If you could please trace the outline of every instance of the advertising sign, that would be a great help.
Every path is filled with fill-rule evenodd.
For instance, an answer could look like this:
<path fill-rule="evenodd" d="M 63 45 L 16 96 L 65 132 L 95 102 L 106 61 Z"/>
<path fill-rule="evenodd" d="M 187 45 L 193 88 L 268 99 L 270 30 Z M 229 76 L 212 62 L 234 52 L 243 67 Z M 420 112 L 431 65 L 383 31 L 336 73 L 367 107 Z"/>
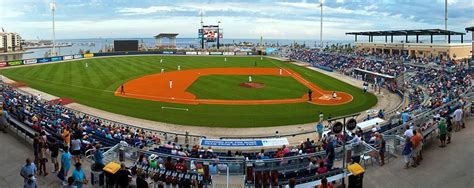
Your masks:
<path fill-rule="evenodd" d="M 233 52 L 223 52 L 223 55 L 235 55 L 235 53 Z"/>
<path fill-rule="evenodd" d="M 73 56 L 69 55 L 67 56 L 63 56 L 63 60 L 69 60 L 73 59 Z"/>
<path fill-rule="evenodd" d="M 276 138 L 274 139 L 255 139 L 257 140 L 249 139 L 238 139 L 234 140 L 230 139 L 201 139 L 199 144 L 203 147 L 279 147 L 283 145 L 287 145 L 289 144 L 287 138 Z"/>
<path fill-rule="evenodd" d="M 62 61 L 63 59 L 63 57 L 61 56 L 57 56 L 59 57 L 51 57 L 51 61 Z"/>
<path fill-rule="evenodd" d="M 185 55 L 187 53 L 180 51 L 179 52 L 175 52 L 175 54 L 180 55 Z"/>
<path fill-rule="evenodd" d="M 209 55 L 209 52 L 198 52 L 198 55 Z"/>
<path fill-rule="evenodd" d="M 3 61 L 1 62 L 0 63 L 0 67 L 4 67 L 7 66 L 7 62 Z"/>
<path fill-rule="evenodd" d="M 40 63 L 51 62 L 51 58 L 38 58 L 37 61 L 37 63 Z"/>
<path fill-rule="evenodd" d="M 15 61 L 9 61 L 8 64 L 10 66 L 14 66 L 21 65 L 23 61 L 22 60 L 19 60 Z"/>
<path fill-rule="evenodd" d="M 239 56 L 243 56 L 247 55 L 247 52 L 235 52 L 235 55 Z"/>
<path fill-rule="evenodd" d="M 75 59 L 79 59 L 83 58 L 83 55 L 81 54 L 76 54 L 78 55 L 73 55 L 74 60 Z"/>
<path fill-rule="evenodd" d="M 209 55 L 221 55 L 224 53 L 220 52 L 209 52 Z"/>
<path fill-rule="evenodd" d="M 94 57 L 94 54 L 90 53 L 88 54 L 84 54 L 84 58 L 89 58 Z"/>
<path fill-rule="evenodd" d="M 163 51 L 163 54 L 174 54 L 174 52 L 172 51 Z"/>
<path fill-rule="evenodd" d="M 186 55 L 197 55 L 199 53 L 195 52 L 186 52 Z"/>
<path fill-rule="evenodd" d="M 26 59 L 28 60 L 24 60 L 23 63 L 24 64 L 33 64 L 37 63 L 37 59 Z"/>

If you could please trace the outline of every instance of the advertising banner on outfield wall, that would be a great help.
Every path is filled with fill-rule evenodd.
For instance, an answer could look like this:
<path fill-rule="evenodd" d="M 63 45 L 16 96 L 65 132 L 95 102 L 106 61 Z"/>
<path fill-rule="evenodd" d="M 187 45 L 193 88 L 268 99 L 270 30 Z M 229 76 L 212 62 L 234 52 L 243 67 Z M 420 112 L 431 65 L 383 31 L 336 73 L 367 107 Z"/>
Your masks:
<path fill-rule="evenodd" d="M 256 55 L 256 53 L 252 52 L 247 52 L 247 55 Z"/>
<path fill-rule="evenodd" d="M 198 55 L 209 55 L 209 52 L 198 52 Z"/>
<path fill-rule="evenodd" d="M 33 64 L 37 63 L 37 59 L 26 59 L 28 60 L 24 60 L 23 63 L 24 64 Z"/>
<path fill-rule="evenodd" d="M 235 52 L 235 55 L 239 56 L 243 56 L 247 55 L 247 52 Z"/>
<path fill-rule="evenodd" d="M 10 66 L 14 66 L 23 64 L 23 61 L 22 60 L 19 60 L 15 61 L 9 61 L 8 64 Z"/>
<path fill-rule="evenodd" d="M 51 61 L 62 61 L 63 59 L 63 57 L 61 56 L 57 56 L 59 57 L 51 57 Z"/>
<path fill-rule="evenodd" d="M 69 55 L 67 56 L 63 56 L 63 60 L 69 60 L 73 59 L 73 56 Z"/>
<path fill-rule="evenodd" d="M 89 58 L 94 57 L 94 54 L 90 53 L 91 54 L 84 54 L 84 58 Z"/>
<path fill-rule="evenodd" d="M 235 55 L 235 53 L 233 52 L 223 52 L 223 55 Z"/>
<path fill-rule="evenodd" d="M 227 148 L 236 147 L 280 147 L 283 145 L 289 145 L 287 138 L 277 138 L 273 139 L 234 139 L 201 139 L 200 142 L 201 147 L 223 147 Z"/>
<path fill-rule="evenodd" d="M 175 53 L 175 54 L 180 55 L 185 55 L 187 53 L 180 51 L 176 52 Z"/>
<path fill-rule="evenodd" d="M 83 58 L 83 55 L 81 54 L 76 54 L 78 55 L 73 55 L 74 60 L 75 59 L 79 59 Z"/>
<path fill-rule="evenodd" d="M 163 54 L 174 54 L 176 52 L 170 51 L 163 51 Z"/>
<path fill-rule="evenodd" d="M 38 58 L 37 61 L 37 63 L 42 63 L 51 62 L 51 58 Z"/>
<path fill-rule="evenodd" d="M 221 55 L 224 53 L 220 52 L 209 52 L 209 55 Z"/>
<path fill-rule="evenodd" d="M 3 61 L 1 62 L 0 63 L 0 67 L 4 67 L 7 66 L 7 62 Z"/>
<path fill-rule="evenodd" d="M 199 53 L 195 52 L 186 52 L 186 55 L 197 55 Z"/>

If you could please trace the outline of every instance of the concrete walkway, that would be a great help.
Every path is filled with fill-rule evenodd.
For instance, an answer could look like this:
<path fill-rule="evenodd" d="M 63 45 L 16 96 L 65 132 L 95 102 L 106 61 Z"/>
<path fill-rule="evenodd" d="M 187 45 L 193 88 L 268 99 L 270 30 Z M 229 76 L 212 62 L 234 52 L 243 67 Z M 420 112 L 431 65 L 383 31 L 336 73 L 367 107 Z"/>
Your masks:
<path fill-rule="evenodd" d="M 25 164 L 26 158 L 34 159 L 32 142 L 29 140 L 24 140 L 24 138 L 17 136 L 16 133 L 10 131 L 9 133 L 0 132 L 0 188 L 12 188 L 23 187 L 23 179 L 20 175 L 21 167 Z M 50 174 L 46 177 L 42 176 L 37 176 L 38 188 L 46 187 L 51 187 L 58 188 L 62 186 L 60 181 L 55 174 L 51 173 L 54 167 L 49 161 L 46 166 L 47 172 Z M 83 167 L 86 174 L 87 179 L 90 180 L 90 172 L 89 168 L 91 163 L 83 162 Z M 72 172 L 70 170 L 70 175 Z"/>
<path fill-rule="evenodd" d="M 435 137 L 425 145 L 423 156 L 423 161 L 421 161 L 421 165 L 416 168 L 403 169 L 403 159 L 401 156 L 382 167 L 376 166 L 372 167 L 369 165 L 364 178 L 364 187 L 373 188 L 383 187 L 388 188 L 412 187 L 417 188 L 445 188 L 449 187 L 458 188 L 474 188 L 474 117 L 471 117 L 466 123 L 466 128 L 459 132 L 453 132 L 452 143 L 443 148 L 438 147 L 440 141 Z"/>

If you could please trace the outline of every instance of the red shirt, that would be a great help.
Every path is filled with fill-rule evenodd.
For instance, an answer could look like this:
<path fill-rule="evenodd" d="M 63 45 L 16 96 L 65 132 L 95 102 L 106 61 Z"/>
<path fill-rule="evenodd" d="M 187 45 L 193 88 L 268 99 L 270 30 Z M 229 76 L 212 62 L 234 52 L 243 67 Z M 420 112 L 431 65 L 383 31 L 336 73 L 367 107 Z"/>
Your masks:
<path fill-rule="evenodd" d="M 185 164 L 181 163 L 177 163 L 179 164 L 176 164 L 175 168 L 177 172 L 187 172 L 187 168 Z"/>

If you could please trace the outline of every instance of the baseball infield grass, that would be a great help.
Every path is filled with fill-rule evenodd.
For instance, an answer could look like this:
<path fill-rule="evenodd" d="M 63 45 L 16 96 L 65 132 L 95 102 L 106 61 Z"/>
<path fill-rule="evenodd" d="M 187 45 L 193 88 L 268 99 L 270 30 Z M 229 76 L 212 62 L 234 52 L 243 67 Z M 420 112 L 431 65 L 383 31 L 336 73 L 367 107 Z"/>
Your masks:
<path fill-rule="evenodd" d="M 200 76 L 186 91 L 193 93 L 199 99 L 213 99 L 236 100 L 254 100 L 277 99 L 300 98 L 306 93 L 308 92 L 308 88 L 307 88 L 291 77 L 269 76 L 252 76 L 252 81 L 256 83 L 261 83 L 265 85 L 263 88 L 247 88 L 238 85 L 248 81 L 248 76 L 238 75 L 234 76 L 212 75 L 210 76 Z"/>
<path fill-rule="evenodd" d="M 30 87 L 40 90 L 59 97 L 68 98 L 85 105 L 115 113 L 151 120 L 163 122 L 187 125 L 236 128 L 241 127 L 265 127 L 305 123 L 317 121 L 319 112 L 332 115 L 333 117 L 361 111 L 369 109 L 377 103 L 377 99 L 374 95 L 367 93 L 358 88 L 316 71 L 265 57 L 262 62 L 259 57 L 227 57 L 227 62 L 224 62 L 224 57 L 168 56 L 128 56 L 126 57 L 115 57 L 84 59 L 76 61 L 41 65 L 20 67 L 0 70 L 0 74 L 16 81 L 25 83 Z M 307 80 L 314 83 L 324 90 L 333 90 L 347 92 L 353 96 L 353 100 L 349 103 L 343 105 L 331 106 L 314 105 L 309 103 L 262 105 L 192 105 L 167 103 L 120 97 L 114 96 L 114 91 L 124 82 L 150 74 L 159 73 L 163 67 L 166 71 L 176 71 L 179 64 L 182 70 L 199 68 L 242 67 L 255 67 L 255 61 L 258 67 L 277 67 L 288 68 L 298 73 Z M 200 79 L 188 89 L 200 97 L 208 98 L 245 97 L 245 99 L 264 97 L 283 97 L 280 90 L 272 96 L 271 91 L 259 94 L 245 94 L 234 89 L 236 77 L 232 76 L 219 76 L 220 78 L 214 80 L 210 77 Z M 288 87 L 287 98 L 297 94 L 301 96 L 306 90 L 304 86 L 295 84 Z M 180 111 L 160 108 L 163 106 L 181 108 L 188 108 L 190 111 Z M 262 90 L 266 88 L 257 89 L 241 88 L 249 90 Z M 285 82 L 298 82 L 293 80 L 286 80 Z M 226 85 L 222 83 L 233 83 L 234 85 Z M 278 84 L 273 81 L 268 85 Z M 159 63 L 162 58 L 164 63 Z M 271 80 L 275 78 L 267 78 Z"/>

